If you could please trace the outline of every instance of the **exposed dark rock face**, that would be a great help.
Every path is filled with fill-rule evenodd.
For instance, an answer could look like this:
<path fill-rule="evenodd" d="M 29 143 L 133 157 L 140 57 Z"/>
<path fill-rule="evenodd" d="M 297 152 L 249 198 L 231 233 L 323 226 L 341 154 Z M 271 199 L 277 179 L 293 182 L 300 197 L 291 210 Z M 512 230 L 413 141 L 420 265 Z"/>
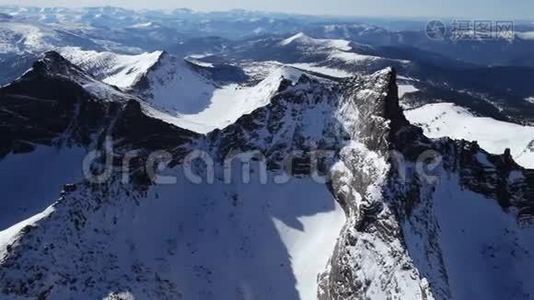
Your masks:
<path fill-rule="evenodd" d="M 91 142 L 90 135 L 106 123 L 105 118 L 113 109 L 112 105 L 107 105 L 100 103 L 79 84 L 70 79 L 69 76 L 80 76 L 81 71 L 62 58 L 57 53 L 48 52 L 43 59 L 35 63 L 33 68 L 20 79 L 0 90 L 0 103 L 2 107 L 0 111 L 2 143 L 0 152 L 2 156 L 10 152 L 20 152 L 22 144 L 27 151 L 33 149 L 33 144 L 51 144 L 55 141 L 61 140 L 60 136 L 65 133 L 72 142 L 86 145 Z"/>
<path fill-rule="evenodd" d="M 312 151 L 337 151 L 338 147 L 347 136 L 336 119 L 330 117 L 341 96 L 339 87 L 328 81 L 321 82 L 303 75 L 293 87 L 289 81 L 284 81 L 281 85 L 277 95 L 273 97 L 270 104 L 238 119 L 235 124 L 229 126 L 223 130 L 217 130 L 207 136 L 211 144 L 211 148 L 221 160 L 235 152 L 258 151 L 268 159 L 269 166 L 274 169 L 282 169 L 285 163 L 284 158 L 287 154 L 301 152 L 299 156 L 303 156 Z M 310 132 L 307 127 L 311 127 L 315 117 L 318 118 L 317 128 L 316 132 Z"/>
<path fill-rule="evenodd" d="M 130 95 L 122 93 L 112 87 L 103 85 L 97 88 L 102 89 L 104 93 L 118 93 L 109 98 L 102 98 L 102 91 L 93 92 L 87 90 L 84 84 L 97 82 L 93 78 L 55 52 L 47 52 L 42 59 L 36 62 L 31 70 L 20 79 L 0 90 L 0 116 L 2 121 L 0 131 L 4 138 L 0 147 L 0 154 L 5 155 L 11 152 L 31 151 L 35 145 L 70 144 L 80 145 L 88 148 L 94 143 L 97 147 L 104 142 L 106 136 L 121 142 L 115 146 L 119 152 L 121 145 L 126 145 L 124 150 L 143 149 L 147 152 L 162 149 L 174 149 L 178 152 L 181 146 L 189 142 L 198 135 L 151 117 L 142 112 L 142 100 Z"/>
<path fill-rule="evenodd" d="M 159 68 L 161 68 L 164 63 L 164 60 L 168 60 L 166 59 L 172 60 L 176 58 L 174 57 L 169 55 L 167 52 L 163 51 L 161 55 L 159 57 L 156 63 L 151 66 L 151 67 L 147 69 L 147 72 L 136 81 L 130 89 L 131 92 L 138 93 L 142 93 L 149 89 L 150 85 L 150 79 L 148 78 L 149 74 L 153 72 Z"/>
<path fill-rule="evenodd" d="M 409 124 L 398 105 L 394 71 L 390 80 L 382 89 L 383 96 L 375 102 L 353 100 L 358 110 L 367 121 L 360 128 L 358 140 L 362 141 L 369 152 L 373 153 L 387 165 L 382 170 L 368 167 L 361 152 L 354 151 L 342 158 L 347 169 L 333 174 L 333 192 L 346 210 L 349 220 L 341 236 L 327 272 L 321 278 L 319 297 L 323 299 L 343 299 L 390 298 L 447 299 L 453 296 L 446 263 L 443 257 L 443 246 L 439 241 L 440 229 L 433 206 L 439 196 L 433 194 L 440 182 L 456 176 L 461 187 L 497 201 L 505 212 L 511 207 L 518 209 L 517 222 L 531 222 L 533 204 L 531 171 L 518 166 L 511 158 L 509 152 L 502 155 L 491 155 L 480 149 L 476 143 L 446 139 L 432 140 L 425 137 L 421 129 Z M 432 174 L 417 172 L 417 166 L 429 165 L 436 169 Z M 416 232 L 417 238 L 411 236 L 412 232 Z"/>

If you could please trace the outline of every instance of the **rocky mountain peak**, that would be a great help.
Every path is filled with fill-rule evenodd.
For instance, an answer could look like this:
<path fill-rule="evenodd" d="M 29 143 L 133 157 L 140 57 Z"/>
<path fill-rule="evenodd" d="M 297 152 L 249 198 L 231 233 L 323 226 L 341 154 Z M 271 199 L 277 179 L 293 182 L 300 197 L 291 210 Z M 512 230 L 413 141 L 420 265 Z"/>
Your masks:
<path fill-rule="evenodd" d="M 87 79 L 91 76 L 86 74 L 83 70 L 66 59 L 62 55 L 55 51 L 48 51 L 43 54 L 41 58 L 35 62 L 32 68 L 26 75 L 30 75 L 35 72 L 43 76 L 54 76 L 75 77 L 79 77 Z"/>

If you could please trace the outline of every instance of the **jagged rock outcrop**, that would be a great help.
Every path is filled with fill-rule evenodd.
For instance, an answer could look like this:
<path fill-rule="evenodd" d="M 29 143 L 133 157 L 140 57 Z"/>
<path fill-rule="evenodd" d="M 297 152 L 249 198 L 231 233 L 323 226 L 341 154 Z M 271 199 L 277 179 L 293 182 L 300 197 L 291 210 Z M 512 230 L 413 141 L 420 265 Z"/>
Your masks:
<path fill-rule="evenodd" d="M 532 216 L 529 212 L 533 203 L 530 171 L 520 167 L 513 161 L 508 152 L 500 156 L 488 154 L 474 143 L 447 139 L 433 140 L 426 138 L 421 129 L 408 124 L 398 105 L 395 81 L 391 79 L 381 86 L 382 96 L 374 103 L 354 101 L 361 117 L 366 118 L 367 124 L 360 127 L 358 140 L 365 144 L 342 154 L 342 167 L 334 168 L 332 184 L 334 193 L 348 214 L 348 222 L 339 240 L 327 271 L 322 275 L 319 297 L 323 299 L 364 299 L 368 298 L 415 299 L 449 299 L 484 294 L 482 290 L 467 292 L 468 288 L 458 282 L 458 266 L 451 264 L 452 260 L 461 261 L 463 268 L 484 268 L 472 261 L 468 255 L 477 256 L 483 251 L 475 241 L 464 241 L 475 244 L 464 255 L 450 259 L 451 249 L 463 247 L 456 244 L 448 245 L 443 241 L 445 234 L 442 227 L 451 227 L 436 207 L 444 202 L 453 202 L 455 197 L 476 202 L 478 197 L 491 199 L 502 208 L 501 214 L 506 215 L 511 209 L 518 211 L 509 215 L 509 221 L 517 223 L 504 230 L 515 235 L 529 235 L 529 229 L 522 228 L 520 224 L 531 223 Z M 486 288 L 502 294 L 511 293 L 521 299 L 531 295 L 531 279 L 514 276 L 514 282 L 519 292 L 506 291 L 505 284 L 496 279 L 488 280 Z M 516 258 L 524 262 L 530 257 L 529 251 L 523 252 L 533 243 L 529 241 L 518 242 L 505 236 L 502 240 L 491 240 L 484 243 L 494 243 L 491 247 L 501 248 L 512 242 L 512 258 L 516 251 L 525 253 L 526 257 Z M 456 193 L 444 198 L 440 191 L 451 183 Z M 472 220 L 461 220 L 468 229 Z M 506 253 L 501 253 L 503 259 L 508 258 Z M 461 229 L 458 236 L 467 229 Z"/>
<path fill-rule="evenodd" d="M 31 151 L 38 144 L 50 145 L 55 144 L 80 145 L 88 148 L 93 144 L 102 144 L 107 136 L 121 143 L 115 145 L 119 152 L 122 144 L 127 144 L 126 151 L 134 149 L 142 149 L 148 152 L 164 148 L 179 148 L 199 135 L 174 126 L 143 113 L 143 101 L 135 96 L 123 93 L 117 89 L 99 82 L 52 50 L 46 53 L 26 74 L 16 81 L 0 90 L 1 109 L 0 114 L 2 121 L 0 132 L 4 138 L 0 147 L 0 154 L 4 156 L 9 153 Z"/>

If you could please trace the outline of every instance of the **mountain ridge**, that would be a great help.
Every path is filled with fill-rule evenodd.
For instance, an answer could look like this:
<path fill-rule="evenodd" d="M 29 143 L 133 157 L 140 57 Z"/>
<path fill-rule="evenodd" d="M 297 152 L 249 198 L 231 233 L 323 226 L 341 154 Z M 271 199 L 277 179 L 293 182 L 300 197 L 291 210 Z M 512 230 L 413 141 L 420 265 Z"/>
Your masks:
<path fill-rule="evenodd" d="M 0 91 L 0 104 L 8 122 L 0 128 L 11 132 L 12 138 L 2 149 L 5 154 L 12 153 L 25 129 L 28 136 L 23 142 L 50 144 L 53 139 L 66 132 L 75 140 L 104 151 L 106 134 L 113 136 L 113 157 L 120 157 L 132 150 L 141 150 L 125 174 L 118 159 L 114 159 L 110 181 L 95 184 L 85 180 L 66 186 L 56 202 L 36 219 L 20 225 L 3 250 L 0 289 L 5 296 L 66 298 L 87 296 L 107 298 L 134 297 L 167 298 L 190 297 L 210 298 L 215 295 L 232 299 L 245 295 L 291 297 L 315 294 L 321 299 L 356 299 L 361 296 L 443 299 L 461 296 L 462 286 L 453 258 L 478 270 L 479 256 L 494 255 L 495 264 L 509 272 L 504 263 L 510 254 L 506 251 L 479 254 L 479 240 L 464 240 L 464 255 L 454 256 L 444 241 L 452 224 L 442 217 L 444 200 L 476 195 L 470 202 L 484 201 L 486 207 L 498 206 L 500 210 L 484 211 L 481 220 L 495 216 L 503 220 L 495 232 L 510 231 L 501 240 L 487 239 L 499 247 L 519 252 L 529 247 L 529 241 L 513 238 L 528 236 L 532 214 L 533 172 L 515 164 L 509 154 L 489 155 L 474 143 L 445 139 L 433 140 L 425 137 L 422 130 L 407 121 L 399 104 L 395 69 L 387 69 L 368 76 L 361 75 L 339 81 L 319 80 L 311 75 L 300 75 L 296 81 L 283 80 L 268 104 L 240 117 L 227 127 L 202 136 L 145 114 L 141 99 L 119 92 L 120 101 L 97 101 L 100 94 L 84 90 L 93 79 L 55 53 L 48 53 L 33 71 Z M 320 211 L 335 211 L 334 200 L 344 209 L 345 221 L 337 240 L 331 240 L 334 251 L 320 254 L 325 264 L 314 270 L 320 273 L 319 282 L 307 281 L 306 289 L 298 285 L 304 278 L 297 262 L 292 262 L 270 219 L 273 214 L 286 226 L 299 228 L 299 216 L 313 215 Z M 169 171 L 180 179 L 187 179 L 185 165 L 210 178 L 207 166 L 197 162 L 187 165 L 188 154 L 197 150 L 213 155 L 214 171 L 213 184 L 196 184 L 185 180 L 168 187 L 155 184 L 145 163 L 152 152 L 159 150 L 170 151 Z M 21 93 L 27 98 L 63 99 L 65 115 L 73 113 L 76 101 L 87 104 L 89 108 L 78 110 L 76 130 L 68 132 L 70 117 L 60 122 L 54 131 L 34 134 L 40 125 L 28 127 L 16 125 L 30 117 L 33 121 L 40 120 L 25 111 L 40 111 L 55 102 L 39 101 L 26 108 L 16 105 Z M 226 160 L 248 151 L 264 154 L 267 170 L 268 184 L 242 185 L 233 177 L 228 185 L 224 177 Z M 501 295 L 514 295 L 508 286 L 517 285 L 524 296 L 530 292 L 528 277 L 515 276 L 509 281 L 496 281 L 488 272 L 488 290 L 503 286 Z M 211 240 L 229 254 L 228 259 L 217 260 L 210 251 Z M 518 260 L 526 273 L 532 261 L 530 253 L 523 251 Z M 289 177 L 288 184 L 274 185 L 269 179 L 281 172 Z M 240 268 L 226 276 L 219 276 L 240 261 L 248 262 L 252 269 Z M 312 158 L 318 150 L 332 153 L 314 166 Z M 329 174 L 326 183 L 307 182 L 315 174 Z M 444 187 L 457 193 L 451 198 L 444 197 Z M 50 128 L 50 118 L 43 118 L 40 127 Z M 282 204 L 275 202 L 284 194 L 292 195 Z M 269 239 L 273 246 L 269 248 L 258 237 Z M 176 231 L 172 223 L 192 230 Z M 261 166 L 253 166 L 253 174 L 261 174 Z M 294 155 L 288 168 L 286 154 Z M 127 183 L 121 181 L 126 174 L 132 180 Z M 257 267 L 269 270 L 259 275 Z M 268 191 L 281 193 L 269 198 Z M 317 203 L 317 207 L 307 207 L 305 203 Z M 466 213 L 472 213 L 471 206 L 466 204 Z M 433 164 L 439 154 L 442 163 Z M 277 264 L 269 264 L 274 254 Z M 243 281 L 254 289 L 243 288 Z M 417 168 L 431 168 L 429 173 Z M 50 82 L 59 86 L 51 90 Z M 97 160 L 96 169 L 104 163 Z M 438 182 L 427 181 L 437 176 Z"/>

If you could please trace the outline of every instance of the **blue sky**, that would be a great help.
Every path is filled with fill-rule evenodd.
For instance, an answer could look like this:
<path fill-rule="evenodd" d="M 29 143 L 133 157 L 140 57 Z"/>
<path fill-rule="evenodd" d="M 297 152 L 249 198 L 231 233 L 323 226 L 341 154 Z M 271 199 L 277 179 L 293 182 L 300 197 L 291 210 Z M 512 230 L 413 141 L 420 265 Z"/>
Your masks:
<path fill-rule="evenodd" d="M 485 18 L 498 19 L 534 19 L 534 0 L 401 0 L 179 0 L 175 1 L 159 0 L 74 0 L 0 0 L 0 5 L 9 4 L 40 6 L 101 6 L 108 5 L 139 9 L 168 9 L 184 7 L 202 11 L 225 10 L 238 8 L 242 9 L 314 14 L 369 16 L 427 17 L 461 17 L 475 19 Z"/>

